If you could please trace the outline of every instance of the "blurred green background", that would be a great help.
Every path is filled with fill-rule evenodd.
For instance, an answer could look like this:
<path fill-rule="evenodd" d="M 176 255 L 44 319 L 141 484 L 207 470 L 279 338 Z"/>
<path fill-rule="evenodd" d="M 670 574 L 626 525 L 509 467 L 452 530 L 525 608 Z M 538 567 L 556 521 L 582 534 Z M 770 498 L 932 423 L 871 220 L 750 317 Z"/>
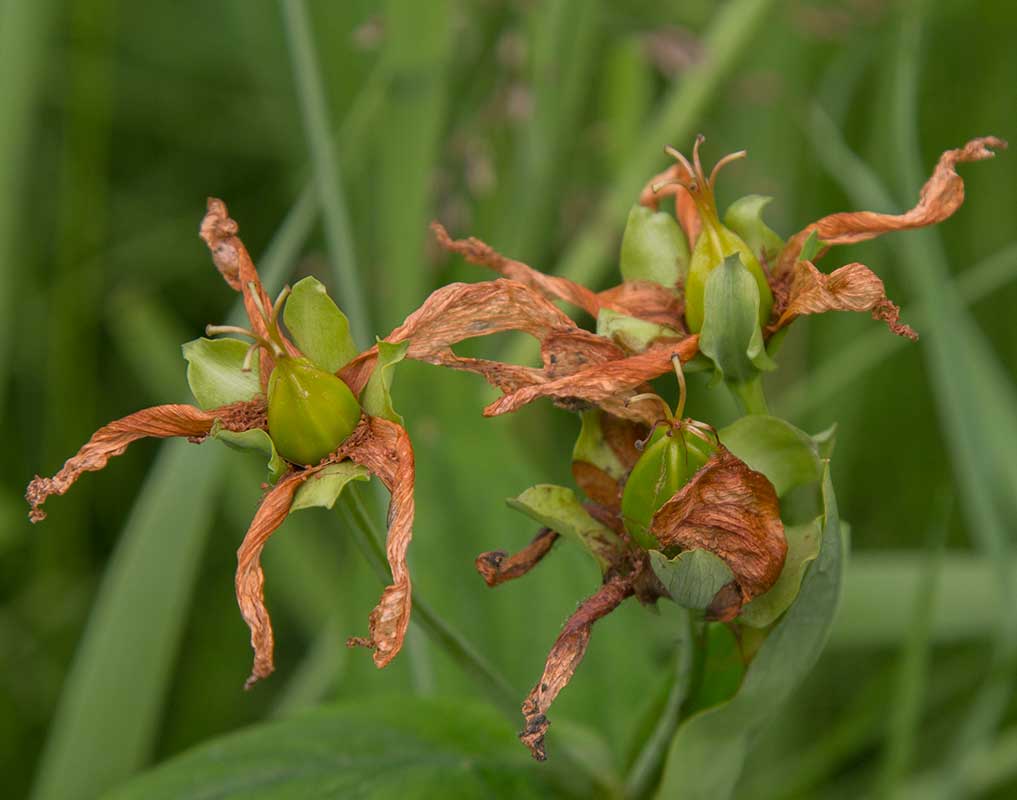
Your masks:
<path fill-rule="evenodd" d="M 720 204 L 752 191 L 775 196 L 767 220 L 785 236 L 833 210 L 909 208 L 940 152 L 985 133 L 1013 139 L 1017 110 L 1017 5 L 1002 0 L 649 2 L 484 0 L 121 2 L 117 0 L 4 0 L 0 5 L 0 355 L 5 447 L 0 535 L 0 747 L 6 796 L 95 797 L 140 770 L 207 738 L 325 701 L 390 696 L 484 696 L 476 683 L 416 628 L 402 656 L 383 672 L 342 640 L 362 633 L 380 587 L 333 512 L 296 514 L 266 549 L 267 594 L 277 633 L 277 673 L 250 693 L 242 692 L 251 650 L 233 595 L 234 552 L 256 507 L 264 465 L 216 444 L 142 443 L 47 506 L 48 522 L 31 528 L 21 494 L 33 473 L 52 474 L 99 425 L 144 406 L 188 396 L 179 345 L 226 318 L 235 298 L 214 270 L 197 230 L 208 194 L 224 198 L 271 290 L 310 272 L 326 282 L 366 344 L 397 324 L 440 284 L 490 276 L 436 251 L 426 232 L 432 218 L 531 264 L 602 288 L 618 282 L 614 258 L 626 212 L 644 179 L 666 165 L 665 143 L 687 150 L 702 131 L 707 161 L 746 147 L 750 158 L 723 173 Z M 1017 640 L 1012 542 L 1017 509 L 1017 348 L 1012 309 L 1017 303 L 1017 153 L 962 167 L 968 198 L 956 216 L 931 232 L 906 233 L 829 254 L 825 269 L 859 259 L 874 268 L 924 338 L 916 345 L 898 341 L 864 315 L 828 315 L 795 324 L 769 386 L 774 410 L 810 432 L 840 423 L 832 473 L 854 541 L 842 608 L 828 650 L 792 703 L 759 740 L 738 787 L 743 797 L 1010 796 L 1017 790 L 1017 721 L 1012 696 Z M 479 416 L 493 392 L 477 377 L 406 363 L 397 374 L 394 396 L 417 448 L 417 517 L 411 560 L 415 590 L 507 677 L 522 701 L 564 619 L 598 583 L 595 567 L 564 545 L 524 580 L 488 591 L 471 566 L 479 551 L 523 546 L 535 529 L 502 502 L 536 482 L 570 483 L 569 458 L 579 419 L 544 402 L 494 421 Z M 587 658 L 552 710 L 551 758 L 559 734 L 606 771 L 623 772 L 670 676 L 675 638 L 673 609 L 654 615 L 630 602 L 597 626 Z M 733 410 L 698 380 L 692 383 L 692 414 L 720 425 Z M 460 349 L 490 356 L 527 354 L 510 336 L 497 336 Z"/>

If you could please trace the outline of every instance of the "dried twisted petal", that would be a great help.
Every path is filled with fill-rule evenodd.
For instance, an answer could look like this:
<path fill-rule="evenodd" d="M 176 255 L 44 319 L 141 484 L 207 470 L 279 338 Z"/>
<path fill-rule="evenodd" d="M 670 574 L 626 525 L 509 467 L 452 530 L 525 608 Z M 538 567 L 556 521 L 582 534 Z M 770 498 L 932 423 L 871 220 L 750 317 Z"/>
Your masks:
<path fill-rule="evenodd" d="M 265 426 L 265 412 L 262 400 L 248 402 L 240 402 L 207 411 L 187 405 L 176 404 L 162 405 L 142 410 L 112 422 L 96 431 L 76 455 L 67 460 L 59 472 L 51 478 L 35 477 L 26 489 L 26 498 L 31 505 L 30 520 L 37 523 L 46 517 L 41 506 L 50 495 L 63 495 L 84 472 L 102 470 L 111 458 L 123 454 L 131 443 L 141 438 L 202 437 L 208 434 L 217 418 L 226 429 L 241 431 Z"/>
<path fill-rule="evenodd" d="M 612 611 L 634 592 L 632 579 L 615 576 L 604 583 L 596 593 L 582 602 L 579 607 L 566 622 L 549 653 L 542 676 L 521 706 L 527 724 L 519 736 L 536 760 L 545 761 L 544 737 L 550 724 L 545 715 L 557 696 L 568 684 L 585 655 L 594 623 Z"/>
<path fill-rule="evenodd" d="M 871 312 L 873 318 L 885 321 L 893 333 L 917 341 L 917 333 L 907 325 L 899 322 L 899 308 L 887 298 L 883 282 L 867 267 L 859 263 L 852 263 L 839 268 L 828 275 L 821 272 L 809 261 L 799 260 L 795 266 L 786 307 L 774 328 L 779 328 L 788 324 L 798 315 L 822 313 L 833 310 Z"/>
<path fill-rule="evenodd" d="M 918 204 L 904 214 L 896 215 L 866 211 L 837 213 L 823 218 L 811 224 L 789 239 L 778 260 L 778 272 L 790 269 L 794 265 L 805 242 L 814 230 L 822 242 L 828 245 L 857 243 L 889 232 L 923 227 L 941 222 L 951 216 L 964 201 L 964 182 L 954 169 L 957 164 L 992 158 L 995 154 L 991 148 L 1005 149 L 1008 143 L 994 136 L 974 138 L 961 148 L 946 151 L 942 154 L 932 175 L 921 190 Z"/>
<path fill-rule="evenodd" d="M 742 604 L 767 591 L 778 578 L 783 567 L 787 548 L 778 500 L 772 484 L 763 474 L 753 470 L 722 446 L 678 493 L 655 513 L 650 528 L 664 549 L 705 549 L 724 560 L 733 573 L 741 601 L 728 604 L 718 618 L 733 619 Z"/>
<path fill-rule="evenodd" d="M 504 551 L 491 551 L 480 554 L 475 560 L 475 567 L 490 588 L 502 583 L 522 577 L 537 565 L 549 552 L 559 537 L 558 533 L 548 528 L 542 528 L 529 544 L 515 554 L 510 555 Z"/>
<path fill-rule="evenodd" d="M 254 666 L 246 684 L 247 688 L 272 672 L 274 639 L 270 617 L 264 601 L 264 577 L 260 562 L 261 553 L 268 539 L 281 525 L 290 511 L 295 493 L 301 484 L 325 466 L 348 458 L 366 467 L 381 479 L 391 493 L 386 550 L 393 583 L 386 587 L 379 602 L 369 617 L 369 638 L 349 641 L 374 649 L 373 659 L 379 668 L 386 666 L 400 651 L 407 630 L 411 608 L 411 584 L 406 562 L 406 551 L 412 536 L 414 509 L 414 456 L 408 434 L 402 427 L 382 418 L 364 416 L 354 433 L 323 463 L 309 469 L 291 473 L 278 482 L 264 498 L 238 551 L 238 566 L 235 580 L 237 599 L 243 617 L 251 631 L 251 643 L 254 650 Z"/>

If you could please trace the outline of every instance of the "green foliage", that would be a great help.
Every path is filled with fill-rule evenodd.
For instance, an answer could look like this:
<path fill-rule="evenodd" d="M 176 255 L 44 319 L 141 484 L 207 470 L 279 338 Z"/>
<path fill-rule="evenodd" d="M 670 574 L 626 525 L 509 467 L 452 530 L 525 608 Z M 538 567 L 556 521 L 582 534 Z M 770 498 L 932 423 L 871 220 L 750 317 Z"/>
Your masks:
<path fill-rule="evenodd" d="M 284 308 L 283 319 L 297 346 L 316 366 L 327 372 L 336 372 L 357 355 L 358 351 L 350 334 L 348 319 L 328 295 L 323 284 L 311 275 L 295 284 Z"/>
<path fill-rule="evenodd" d="M 689 257 L 688 244 L 682 231 L 672 214 L 663 212 L 656 212 L 637 204 L 630 210 L 622 241 L 620 259 L 620 271 L 624 280 L 649 280 L 671 289 L 687 274 Z"/>
<path fill-rule="evenodd" d="M 651 550 L 649 554 L 654 571 L 674 601 L 683 607 L 693 609 L 705 609 L 714 598 L 718 591 L 733 579 L 733 574 L 723 560 L 707 550 L 696 549 L 681 553 L 673 558 L 669 559 L 659 551 Z"/>
<path fill-rule="evenodd" d="M 260 391 L 259 372 L 257 364 L 252 364 L 250 370 L 244 372 L 242 365 L 249 345 L 239 340 L 227 338 L 215 339 L 200 338 L 182 345 L 183 356 L 187 362 L 187 379 L 192 393 L 201 408 L 210 409 L 236 402 L 249 400 Z"/>
<path fill-rule="evenodd" d="M 747 195 L 738 199 L 727 208 L 724 217 L 724 224 L 742 238 L 754 254 L 763 256 L 769 264 L 773 265 L 784 243 L 780 236 L 762 221 L 763 209 L 772 202 L 773 198 L 760 195 Z"/>
<path fill-rule="evenodd" d="M 404 359 L 409 346 L 409 341 L 391 343 L 379 340 L 377 344 L 378 350 L 378 362 L 361 395 L 360 401 L 366 413 L 375 416 L 380 416 L 402 425 L 403 417 L 395 411 L 392 403 L 391 388 L 396 365 Z"/>
<path fill-rule="evenodd" d="M 511 727 L 487 707 L 458 701 L 377 697 L 313 711 L 278 722 L 261 725 L 207 744 L 172 760 L 109 795 L 110 800 L 193 800 L 210 797 L 267 800 L 321 795 L 384 798 L 431 798 L 439 795 L 460 798 L 536 798 L 548 796 L 548 781 L 517 747 Z"/>

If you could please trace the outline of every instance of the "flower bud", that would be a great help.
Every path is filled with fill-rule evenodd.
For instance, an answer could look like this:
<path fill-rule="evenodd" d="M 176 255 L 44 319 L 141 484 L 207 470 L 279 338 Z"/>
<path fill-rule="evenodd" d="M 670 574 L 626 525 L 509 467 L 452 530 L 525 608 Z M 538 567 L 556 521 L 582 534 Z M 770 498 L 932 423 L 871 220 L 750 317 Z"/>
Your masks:
<path fill-rule="evenodd" d="M 304 465 L 316 464 L 340 445 L 355 430 L 361 415 L 361 408 L 352 392 L 341 379 L 316 367 L 306 358 L 281 357 L 276 360 L 268 385 L 268 420 L 269 432 L 279 453 L 289 461 Z"/>
<path fill-rule="evenodd" d="M 620 270 L 624 281 L 643 280 L 652 281 L 672 289 L 687 272 L 689 263 L 689 249 L 684 234 L 672 215 L 662 212 L 656 212 L 637 204 L 630 211 L 622 241 L 620 259 Z"/>
<path fill-rule="evenodd" d="M 652 518 L 659 508 L 679 491 L 706 462 L 713 451 L 713 447 L 680 425 L 656 432 L 629 474 L 622 497 L 622 516 L 626 529 L 639 545 L 647 549 L 659 549 L 660 545 L 650 530 Z"/>

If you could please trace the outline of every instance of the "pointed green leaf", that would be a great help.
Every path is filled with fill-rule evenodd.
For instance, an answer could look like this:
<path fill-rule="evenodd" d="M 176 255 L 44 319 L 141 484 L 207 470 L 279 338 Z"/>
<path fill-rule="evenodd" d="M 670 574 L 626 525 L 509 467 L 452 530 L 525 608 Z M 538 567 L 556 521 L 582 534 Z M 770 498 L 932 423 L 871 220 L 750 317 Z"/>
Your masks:
<path fill-rule="evenodd" d="M 775 365 L 765 351 L 762 333 L 758 324 L 759 302 L 759 289 L 753 276 L 743 265 L 739 256 L 735 254 L 726 258 L 724 263 L 711 271 L 706 281 L 704 322 L 700 335 L 700 350 L 712 359 L 720 377 L 732 384 L 744 384 L 756 378 L 761 370 L 773 369 Z"/>
<path fill-rule="evenodd" d="M 347 484 L 352 481 L 370 481 L 370 472 L 366 467 L 347 460 L 326 467 L 305 482 L 297 491 L 290 512 L 314 507 L 333 508 L 336 501 Z"/>
<path fill-rule="evenodd" d="M 685 608 L 704 609 L 708 607 L 720 589 L 733 580 L 733 574 L 725 562 L 711 552 L 700 548 L 682 553 L 671 559 L 656 550 L 649 551 L 652 568 L 674 601 Z"/>
<path fill-rule="evenodd" d="M 819 555 L 808 567 L 796 600 L 764 640 L 748 669 L 738 692 L 727 702 L 691 716 L 680 725 L 672 741 L 657 795 L 657 799 L 680 797 L 684 800 L 723 800 L 732 796 L 754 736 L 773 714 L 777 712 L 808 674 L 827 641 L 840 598 L 845 543 L 839 521 L 836 501 L 827 466 L 821 482 L 823 503 L 822 540 Z"/>
<path fill-rule="evenodd" d="M 772 197 L 752 194 L 740 198 L 730 205 L 725 213 L 724 224 L 742 238 L 757 257 L 762 254 L 768 263 L 773 264 L 784 246 L 784 240 L 762 221 L 762 210 L 772 201 Z"/>
<path fill-rule="evenodd" d="M 365 412 L 371 416 L 382 417 L 398 424 L 403 425 L 403 418 L 395 410 L 392 404 L 390 390 L 394 374 L 394 366 L 404 359 L 409 345 L 409 340 L 396 343 L 391 343 L 380 340 L 376 343 L 378 347 L 378 357 L 376 365 L 361 395 L 360 402 Z"/>
<path fill-rule="evenodd" d="M 633 352 L 642 352 L 654 341 L 661 338 L 669 338 L 680 339 L 682 335 L 674 329 L 669 327 L 619 313 L 610 309 L 602 308 L 597 317 L 597 334 L 611 339 L 624 348 Z"/>
<path fill-rule="evenodd" d="M 319 797 L 405 798 L 445 797 L 454 798 L 542 798 L 551 794 L 545 771 L 529 759 L 517 742 L 512 727 L 493 710 L 475 702 L 458 698 L 439 700 L 401 696 L 360 699 L 299 714 L 284 720 L 256 725 L 196 747 L 134 779 L 108 796 L 117 800 L 196 800 L 200 798 L 258 798 L 262 800 Z"/>
<path fill-rule="evenodd" d="M 624 280 L 650 280 L 672 289 L 688 271 L 689 248 L 683 233 L 672 214 L 653 211 L 637 204 L 630 211 L 622 241 L 620 259 L 620 270 Z"/>
<path fill-rule="evenodd" d="M 315 278 L 309 276 L 296 283 L 286 303 L 283 315 L 285 324 L 301 352 L 323 371 L 335 373 L 356 356 L 358 351 L 349 331 L 349 323 L 345 315 L 328 295 L 323 284 Z"/>
<path fill-rule="evenodd" d="M 222 428 L 216 421 L 210 432 L 211 436 L 232 448 L 240 450 L 253 450 L 262 454 L 268 459 L 268 468 L 270 481 L 274 483 L 288 470 L 288 466 L 284 459 L 277 453 L 274 443 L 266 431 L 261 429 L 253 429 L 241 432 L 230 431 Z"/>
<path fill-rule="evenodd" d="M 799 256 L 799 260 L 811 261 L 815 258 L 825 245 L 820 239 L 816 230 L 814 229 L 807 238 L 801 249 Z"/>
<path fill-rule="evenodd" d="M 776 583 L 765 593 L 755 598 L 741 609 L 739 620 L 749 625 L 761 628 L 769 626 L 793 603 L 799 592 L 806 567 L 818 556 L 822 531 L 822 518 L 817 518 L 805 524 L 784 527 L 788 548 L 786 558 L 782 571 Z"/>
<path fill-rule="evenodd" d="M 721 441 L 730 451 L 754 470 L 763 473 L 774 486 L 779 497 L 794 487 L 818 481 L 822 474 L 822 465 L 817 444 L 810 436 L 784 420 L 772 416 L 756 415 L 746 415 L 718 432 Z"/>
<path fill-rule="evenodd" d="M 224 338 L 216 339 L 199 338 L 182 345 L 183 356 L 188 363 L 187 378 L 192 393 L 202 409 L 211 409 L 239 401 L 248 401 L 261 391 L 257 358 L 249 371 L 243 371 L 242 366 L 249 345 L 237 339 Z"/>
<path fill-rule="evenodd" d="M 831 458 L 836 444 L 837 423 L 833 423 L 829 428 L 814 435 L 811 438 L 817 449 L 820 458 L 825 459 Z"/>
<path fill-rule="evenodd" d="M 614 560 L 613 556 L 623 548 L 622 542 L 615 533 L 594 519 L 584 508 L 571 489 L 548 484 L 541 484 L 532 487 L 515 498 L 509 498 L 506 502 L 512 508 L 522 512 L 542 525 L 576 541 L 598 562 L 602 572 L 607 570 Z"/>

